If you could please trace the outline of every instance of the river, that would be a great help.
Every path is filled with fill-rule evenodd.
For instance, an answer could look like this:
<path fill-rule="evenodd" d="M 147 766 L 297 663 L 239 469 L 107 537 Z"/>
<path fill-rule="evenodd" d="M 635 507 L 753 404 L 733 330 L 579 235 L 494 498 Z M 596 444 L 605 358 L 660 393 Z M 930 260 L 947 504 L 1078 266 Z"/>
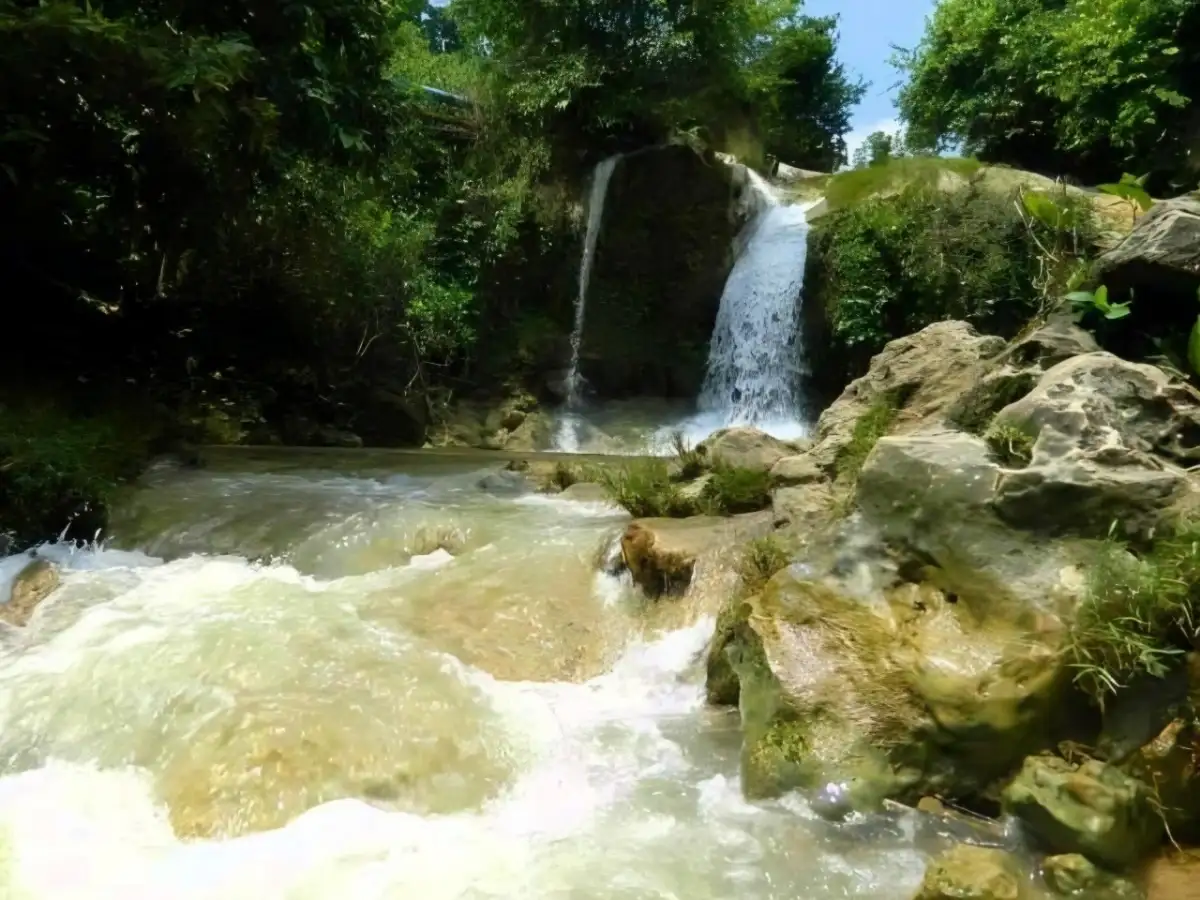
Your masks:
<path fill-rule="evenodd" d="M 825 822 L 797 798 L 750 804 L 739 793 L 737 713 L 704 707 L 702 657 L 720 593 L 730 587 L 727 558 L 709 559 L 706 580 L 685 600 L 649 604 L 624 581 L 595 567 L 628 517 L 604 505 L 572 502 L 524 491 L 492 461 L 471 454 L 321 453 L 228 451 L 197 471 L 157 467 L 119 510 L 104 549 L 46 548 L 64 567 L 64 581 L 23 633 L 9 632 L 0 653 L 0 894 L 6 900 L 255 900 L 503 898 L 737 900 L 909 900 L 920 880 L 931 845 L 911 817 Z"/>

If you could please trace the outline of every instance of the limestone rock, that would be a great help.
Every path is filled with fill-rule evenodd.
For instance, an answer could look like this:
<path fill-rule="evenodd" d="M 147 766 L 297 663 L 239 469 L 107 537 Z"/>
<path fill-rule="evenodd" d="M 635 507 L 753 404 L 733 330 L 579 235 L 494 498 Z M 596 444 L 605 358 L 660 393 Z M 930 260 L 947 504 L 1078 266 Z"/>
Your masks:
<path fill-rule="evenodd" d="M 717 544 L 727 528 L 727 519 L 699 516 L 683 519 L 639 519 L 630 523 L 621 539 L 622 556 L 635 582 L 651 596 L 683 593 L 690 583 L 697 559 L 703 553 Z"/>
<path fill-rule="evenodd" d="M 10 625 L 21 627 L 27 625 L 37 606 L 58 588 L 61 579 L 57 568 L 47 560 L 35 559 L 16 576 L 7 602 L 0 603 L 0 620 Z"/>
<path fill-rule="evenodd" d="M 837 498 L 830 484 L 826 482 L 816 482 L 802 485 L 779 487 L 772 492 L 772 514 L 776 528 L 790 527 L 807 532 L 818 529 L 832 519 L 836 511 Z"/>
<path fill-rule="evenodd" d="M 847 386 L 841 395 L 820 417 L 811 454 L 812 461 L 829 475 L 833 474 L 839 456 L 852 439 L 856 422 L 876 403 L 887 398 L 901 409 L 893 431 L 901 432 L 940 422 L 958 397 L 977 380 L 981 364 L 1001 352 L 1006 345 L 1001 338 L 980 335 L 965 322 L 939 322 L 918 332 L 891 342 L 873 359 L 867 373 Z"/>
<path fill-rule="evenodd" d="M 1176 840 L 1194 841 L 1200 838 L 1200 732 L 1191 716 L 1177 718 L 1121 765 L 1122 769 L 1145 784 L 1153 785 L 1163 800 L 1162 815 Z"/>
<path fill-rule="evenodd" d="M 1133 882 L 1099 868 L 1080 854 L 1067 854 L 1047 858 L 1043 862 L 1042 873 L 1047 886 L 1058 896 L 1083 900 L 1143 900 L 1143 894 Z"/>
<path fill-rule="evenodd" d="M 966 845 L 960 845 L 936 858 L 928 867 L 920 890 L 913 900 L 1024 900 L 1028 895 L 1018 868 L 1012 858 L 1005 851 Z"/>
<path fill-rule="evenodd" d="M 1123 288 L 1133 288 L 1153 302 L 1155 293 L 1161 294 L 1182 287 L 1194 302 L 1195 287 L 1200 284 L 1200 199 L 1193 196 L 1157 202 L 1136 224 L 1126 239 L 1098 260 L 1096 270 L 1098 280 Z"/>
<path fill-rule="evenodd" d="M 813 483 L 824 479 L 825 475 L 808 454 L 783 457 L 770 468 L 771 481 L 773 485 L 793 486 Z"/>
<path fill-rule="evenodd" d="M 1169 850 L 1152 861 L 1144 874 L 1144 883 L 1147 900 L 1200 900 L 1200 851 L 1192 850 L 1179 851 Z"/>
<path fill-rule="evenodd" d="M 1191 493 L 1187 477 L 1180 467 L 1200 461 L 1200 394 L 1154 367 L 1136 364 L 1102 352 L 1073 357 L 1049 369 L 1031 393 L 997 413 L 996 422 L 1035 434 L 1032 462 L 1022 470 L 1005 472 L 997 487 L 995 508 L 1005 520 L 1019 527 L 1103 537 L 1115 520 L 1134 533 L 1146 532 L 1160 522 L 1164 514 Z"/>
<path fill-rule="evenodd" d="M 709 697 L 722 703 L 738 696 L 744 731 L 742 769 L 744 790 L 751 796 L 772 796 L 792 789 L 813 790 L 832 784 L 841 785 L 851 806 L 868 808 L 889 797 L 914 802 L 925 793 L 966 796 L 1016 768 L 1023 755 L 1042 741 L 1063 677 L 1057 654 L 1027 634 L 999 625 L 982 630 L 964 606 L 950 602 L 936 588 L 905 585 L 880 596 L 854 594 L 802 578 L 802 569 L 794 566 L 776 575 L 761 594 L 722 615 L 718 636 L 724 660 L 709 655 Z M 736 674 L 736 689 L 730 682 L 725 660 Z"/>
<path fill-rule="evenodd" d="M 1002 355 L 1001 360 L 1019 367 L 1036 366 L 1047 369 L 1076 356 L 1097 352 L 1101 350 L 1092 334 L 1075 324 L 1059 320 L 1054 320 L 1014 340 Z"/>
<path fill-rule="evenodd" d="M 1154 807 L 1151 791 L 1144 783 L 1125 774 L 1115 767 L 1093 760 L 1075 765 L 1052 756 L 1028 757 L 1018 776 L 1003 790 L 1004 811 L 1021 820 L 1031 833 L 1050 849 L 1063 853 L 1079 853 L 1099 864 L 1120 870 L 1135 864 L 1157 846 L 1163 838 L 1163 824 Z"/>
<path fill-rule="evenodd" d="M 590 482 L 579 482 L 566 488 L 558 495 L 563 499 L 579 502 L 592 503 L 609 503 L 609 496 L 601 485 Z"/>
<path fill-rule="evenodd" d="M 778 462 L 786 457 L 795 455 L 797 449 L 793 445 L 775 438 L 755 428 L 735 427 L 719 431 L 700 444 L 698 448 L 713 462 L 763 472 L 769 471 Z"/>
<path fill-rule="evenodd" d="M 1068 599 L 1076 588 L 1075 547 L 1067 542 L 1048 542 L 1009 526 L 993 510 L 996 491 L 1005 472 L 992 458 L 982 438 L 938 428 L 880 439 L 858 480 L 858 503 L 863 515 L 889 543 L 913 551 L 916 558 L 927 560 L 936 567 L 939 584 L 958 596 L 980 616 L 1000 616 L 1017 619 L 1051 611 L 1059 598 Z"/>

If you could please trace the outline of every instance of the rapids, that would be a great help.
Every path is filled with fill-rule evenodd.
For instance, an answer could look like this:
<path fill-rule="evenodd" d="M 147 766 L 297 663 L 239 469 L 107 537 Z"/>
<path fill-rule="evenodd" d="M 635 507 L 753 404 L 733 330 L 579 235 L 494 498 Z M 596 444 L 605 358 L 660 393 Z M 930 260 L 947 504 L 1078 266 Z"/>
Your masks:
<path fill-rule="evenodd" d="M 229 452 L 200 471 L 154 470 L 115 518 L 111 540 L 102 548 L 42 547 L 64 570 L 63 585 L 39 609 L 28 629 L 0 634 L 0 897 L 10 900 L 303 900 L 485 898 L 824 900 L 909 900 L 933 844 L 909 816 L 826 823 L 797 798 L 751 805 L 739 794 L 737 714 L 705 709 L 702 656 L 729 568 L 717 557 L 686 601 L 650 606 L 619 578 L 595 569 L 626 517 L 615 509 L 533 495 L 477 457 L 458 456 Z"/>

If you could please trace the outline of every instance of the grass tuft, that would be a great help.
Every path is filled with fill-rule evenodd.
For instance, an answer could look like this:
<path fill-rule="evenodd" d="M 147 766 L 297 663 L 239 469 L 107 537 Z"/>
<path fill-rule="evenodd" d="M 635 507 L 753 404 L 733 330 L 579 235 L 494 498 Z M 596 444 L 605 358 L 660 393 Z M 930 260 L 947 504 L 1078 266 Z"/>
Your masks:
<path fill-rule="evenodd" d="M 896 399 L 888 393 L 876 398 L 855 424 L 851 439 L 838 455 L 835 466 L 837 481 L 852 488 L 856 483 L 868 456 L 880 439 L 887 434 L 899 411 Z"/>
<path fill-rule="evenodd" d="M 1000 464 L 1010 468 L 1022 468 L 1029 465 L 1032 459 L 1036 437 L 1021 427 L 1004 424 L 993 424 L 985 434 L 984 439 L 996 459 Z"/>
<path fill-rule="evenodd" d="M 598 469 L 595 479 L 605 490 L 611 500 L 637 518 L 662 517 L 685 517 L 695 513 L 694 505 L 683 496 L 679 487 L 672 479 L 667 462 L 662 459 L 644 459 L 630 462 L 624 465 Z"/>
<path fill-rule="evenodd" d="M 742 582 L 744 592 L 748 595 L 759 593 L 771 578 L 790 564 L 791 555 L 780 540 L 773 535 L 758 538 L 751 541 L 743 548 L 738 563 L 737 570 Z"/>
<path fill-rule="evenodd" d="M 1085 596 L 1076 612 L 1066 648 L 1069 664 L 1076 670 L 1076 683 L 1103 708 L 1105 701 L 1139 676 L 1164 677 L 1200 637 L 1200 522 L 1185 522 L 1159 538 L 1142 558 L 1135 557 L 1124 543 L 1110 538 L 1100 550 L 1089 573 Z"/>
<path fill-rule="evenodd" d="M 719 463 L 714 466 L 709 480 L 702 489 L 701 498 L 707 513 L 718 515 L 731 515 L 761 510 L 771 505 L 769 471 L 741 468 Z"/>
<path fill-rule="evenodd" d="M 705 453 L 696 447 L 692 446 L 682 432 L 677 431 L 672 434 L 671 442 L 676 462 L 679 468 L 679 478 L 686 481 L 694 480 L 704 473 L 708 467 Z"/>

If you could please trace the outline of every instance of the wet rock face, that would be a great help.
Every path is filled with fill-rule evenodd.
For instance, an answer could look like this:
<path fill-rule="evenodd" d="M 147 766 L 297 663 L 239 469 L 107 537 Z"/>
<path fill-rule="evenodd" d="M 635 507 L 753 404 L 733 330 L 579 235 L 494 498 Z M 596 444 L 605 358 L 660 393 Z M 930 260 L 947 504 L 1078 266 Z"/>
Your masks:
<path fill-rule="evenodd" d="M 1021 873 L 1012 858 L 1004 851 L 964 845 L 960 845 L 936 858 L 927 869 L 921 888 L 913 900 L 1024 900 L 1031 896 L 1026 889 Z"/>
<path fill-rule="evenodd" d="M 734 427 L 719 431 L 704 441 L 697 449 L 703 452 L 712 463 L 760 472 L 772 471 L 774 466 L 782 460 L 797 454 L 795 445 L 775 438 L 757 429 L 748 427 Z"/>
<path fill-rule="evenodd" d="M 1163 837 L 1163 823 L 1155 808 L 1152 792 L 1145 784 L 1112 766 L 1093 760 L 1076 765 L 1054 757 L 1029 757 L 1017 777 L 1004 789 L 1003 798 L 1005 811 L 1014 816 L 1047 848 L 1062 853 L 1078 853 L 1098 864 L 1118 870 L 1131 866 L 1159 844 Z"/>
<path fill-rule="evenodd" d="M 888 797 L 913 802 L 925 793 L 967 796 L 1016 767 L 1047 733 L 1048 717 L 1063 683 L 1061 665 L 1053 650 L 1012 629 L 979 630 L 970 614 L 931 586 L 904 585 L 879 595 L 857 595 L 799 577 L 803 571 L 794 567 L 775 576 L 761 596 L 735 601 L 722 612 L 708 662 L 708 695 L 714 703 L 739 703 L 744 729 L 743 786 L 748 796 L 765 797 L 796 789 L 813 792 L 834 784 L 849 808 L 872 808 Z"/>
<path fill-rule="evenodd" d="M 1056 896 L 1084 900 L 1144 900 L 1144 896 L 1134 882 L 1099 868 L 1080 854 L 1067 854 L 1045 858 L 1042 868 L 1043 878 L 1047 886 Z"/>
<path fill-rule="evenodd" d="M 5 602 L 0 602 L 0 620 L 10 625 L 21 627 L 27 625 L 38 605 L 57 589 L 61 581 L 58 569 L 47 560 L 37 559 L 32 562 L 19 573 L 13 583 L 10 598 Z"/>

